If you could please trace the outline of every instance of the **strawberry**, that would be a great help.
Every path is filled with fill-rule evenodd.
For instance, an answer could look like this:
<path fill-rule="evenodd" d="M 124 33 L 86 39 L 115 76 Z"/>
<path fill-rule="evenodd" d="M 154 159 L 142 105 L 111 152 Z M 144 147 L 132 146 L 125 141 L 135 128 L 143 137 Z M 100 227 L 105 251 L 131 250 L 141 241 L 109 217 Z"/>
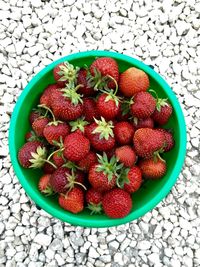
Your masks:
<path fill-rule="evenodd" d="M 40 138 L 36 135 L 34 131 L 29 131 L 31 132 L 27 132 L 25 136 L 25 140 L 28 142 L 29 141 L 42 141 L 40 139 L 42 138 Z"/>
<path fill-rule="evenodd" d="M 83 106 L 81 97 L 82 96 L 77 93 L 78 86 L 74 88 L 74 84 L 70 83 L 65 87 L 65 88 L 55 92 L 54 95 L 54 101 L 52 101 L 52 109 L 55 116 L 55 117 L 65 121 L 68 121 L 75 120 L 81 116 L 83 112 Z"/>
<path fill-rule="evenodd" d="M 44 136 L 43 132 L 45 127 L 49 122 L 49 119 L 45 117 L 40 117 L 38 118 L 33 122 L 32 127 L 37 136 L 42 137 Z"/>
<path fill-rule="evenodd" d="M 128 171 L 127 176 L 128 182 L 126 183 L 124 183 L 124 190 L 128 192 L 129 193 L 133 193 L 139 189 L 142 183 L 142 174 L 140 168 L 136 167 L 138 166 L 134 166 Z"/>
<path fill-rule="evenodd" d="M 130 115 L 130 105 L 124 102 L 122 102 L 120 106 L 120 108 L 116 118 L 118 121 L 127 121 L 129 119 Z"/>
<path fill-rule="evenodd" d="M 101 151 L 105 151 L 109 150 L 113 148 L 115 144 L 114 134 L 112 128 L 114 127 L 112 123 L 112 121 L 106 122 L 104 118 L 101 118 L 101 120 L 96 120 L 95 118 L 95 122 L 91 124 L 86 127 L 85 133 L 94 149 Z"/>
<path fill-rule="evenodd" d="M 105 151 L 107 152 L 105 152 L 109 160 L 110 159 L 114 156 L 115 156 L 115 153 L 116 147 L 115 145 L 112 149 L 108 150 Z"/>
<path fill-rule="evenodd" d="M 133 116 L 139 119 L 144 119 L 150 117 L 153 113 L 155 109 L 156 105 L 156 101 L 152 95 L 150 93 L 146 92 L 139 92 L 134 95 L 133 102 L 130 107 L 131 108 L 131 112 Z"/>
<path fill-rule="evenodd" d="M 102 207 L 101 202 L 103 197 L 102 193 L 98 191 L 93 188 L 89 188 L 91 189 L 87 190 L 85 197 L 86 199 L 86 203 L 88 204 L 88 208 L 91 210 L 91 214 L 101 213 L 102 209 Z"/>
<path fill-rule="evenodd" d="M 91 98 L 84 98 L 83 101 L 83 116 L 85 117 L 86 121 L 91 122 L 95 121 L 94 120 L 94 118 L 99 119 L 99 117 L 100 117 L 97 109 L 95 100 Z"/>
<path fill-rule="evenodd" d="M 113 59 L 108 57 L 100 57 L 102 58 L 98 58 L 91 64 L 90 68 L 90 72 L 92 76 L 91 78 L 90 76 L 89 82 L 93 87 L 94 85 L 94 89 L 102 89 L 106 87 L 115 89 L 117 83 L 119 79 L 119 71 L 117 62 Z"/>
<path fill-rule="evenodd" d="M 143 177 L 147 179 L 158 179 L 164 176 L 166 172 L 166 163 L 165 161 L 158 158 L 150 158 L 148 159 L 142 159 L 139 163 L 139 165 L 138 165 L 141 170 L 142 174 Z"/>
<path fill-rule="evenodd" d="M 53 190 L 50 184 L 50 179 L 51 175 L 50 174 L 46 174 L 42 176 L 41 176 L 39 180 L 38 187 L 41 193 L 46 194 L 44 195 L 49 196 L 53 194 Z"/>
<path fill-rule="evenodd" d="M 82 189 L 78 187 L 76 187 L 71 190 L 71 191 L 64 195 L 65 194 L 60 194 L 58 200 L 60 207 L 61 207 L 65 210 L 69 211 L 76 214 L 82 211 L 84 207 L 84 195 Z"/>
<path fill-rule="evenodd" d="M 51 174 L 57 169 L 54 167 L 50 164 L 46 162 L 44 163 L 46 164 L 44 164 L 42 169 L 45 175 L 46 174 Z M 54 164 L 53 161 L 52 163 Z"/>
<path fill-rule="evenodd" d="M 106 215 L 112 218 L 122 218 L 129 214 L 132 208 L 132 200 L 130 196 L 130 194 L 123 190 L 118 188 L 115 188 L 106 193 L 103 197 L 102 203 L 103 209 Z"/>
<path fill-rule="evenodd" d="M 126 145 L 131 143 L 133 138 L 134 132 L 134 128 L 132 124 L 128 122 L 124 121 L 123 121 L 115 124 L 114 131 L 115 138 L 118 143 L 122 145 Z"/>
<path fill-rule="evenodd" d="M 78 133 L 74 132 L 76 133 L 72 133 L 67 136 L 64 141 L 64 149 L 63 153 L 66 159 L 70 160 L 71 161 L 77 162 L 84 158 L 88 153 L 90 149 L 90 143 L 88 139 L 82 134 Z"/>
<path fill-rule="evenodd" d="M 32 141 L 25 143 L 21 148 L 18 153 L 18 159 L 20 164 L 25 168 L 39 168 L 43 166 L 45 162 L 47 154 L 47 151 L 43 144 L 44 143 L 42 143 L 38 141 Z"/>
<path fill-rule="evenodd" d="M 122 162 L 125 167 L 131 167 L 135 164 L 136 160 L 136 155 L 134 151 L 130 146 L 126 145 L 124 146 L 123 146 L 116 148 L 115 153 L 116 157 L 119 161 L 121 164 Z"/>
<path fill-rule="evenodd" d="M 113 188 L 116 184 L 117 177 L 119 172 L 123 165 L 122 164 L 118 164 L 117 159 L 113 156 L 109 161 L 105 152 L 103 155 L 104 156 L 98 155 L 98 163 L 93 165 L 90 169 L 88 179 L 90 183 L 94 189 L 100 192 L 104 192 L 109 190 Z"/>
<path fill-rule="evenodd" d="M 165 137 L 165 143 L 164 152 L 168 152 L 169 151 L 173 148 L 175 143 L 172 133 L 168 130 L 161 128 L 156 128 L 156 130 L 157 130 L 164 133 Z"/>
<path fill-rule="evenodd" d="M 78 86 L 80 84 L 83 86 L 78 89 L 78 91 L 79 93 L 84 95 L 85 96 L 93 96 L 95 93 L 94 89 L 89 85 L 87 78 L 87 70 L 83 68 L 81 68 L 78 73 L 77 82 Z"/>
<path fill-rule="evenodd" d="M 64 62 L 59 64 L 54 68 L 53 72 L 54 78 L 58 84 L 62 87 L 63 87 L 69 82 L 75 82 L 77 78 L 77 74 L 79 70 L 79 68 L 77 67 L 75 67 L 67 62 Z"/>
<path fill-rule="evenodd" d="M 84 133 L 85 131 L 85 126 L 89 124 L 85 119 L 84 121 L 84 117 L 82 117 L 78 118 L 78 119 L 74 121 L 70 121 L 69 124 L 71 127 L 71 132 L 75 132 Z"/>
<path fill-rule="evenodd" d="M 131 97 L 135 94 L 142 91 L 147 91 L 147 90 L 149 86 L 149 79 L 147 74 L 143 71 L 134 67 L 131 67 L 125 71 L 120 75 L 119 86 L 120 90 L 123 94 L 123 95 L 127 97 Z"/>
<path fill-rule="evenodd" d="M 32 125 L 34 121 L 40 117 L 41 115 L 39 110 L 35 110 L 31 112 L 29 116 L 29 120 L 31 125 Z"/>
<path fill-rule="evenodd" d="M 136 153 L 138 156 L 148 158 L 146 157 L 151 157 L 159 152 L 163 152 L 163 148 L 165 144 L 165 137 L 164 133 L 158 131 L 153 129 L 147 128 L 141 128 L 137 130 L 136 131 L 133 138 L 134 147 L 136 152 Z"/>
<path fill-rule="evenodd" d="M 160 125 L 163 125 L 167 123 L 172 114 L 173 109 L 172 108 L 172 107 L 166 99 L 160 99 L 160 102 L 157 102 L 155 111 L 154 112 L 152 116 L 153 120 Z"/>
<path fill-rule="evenodd" d="M 98 163 L 97 156 L 95 152 L 91 151 L 83 158 L 83 159 L 78 162 L 78 166 L 80 167 L 83 172 L 89 172 L 90 167 L 96 163 Z"/>
<path fill-rule="evenodd" d="M 135 129 L 146 128 L 152 128 L 153 130 L 154 126 L 154 122 L 152 118 L 150 117 L 149 117 L 145 119 L 141 119 L 137 120 L 139 119 L 134 120 L 134 123 L 133 124 Z"/>
<path fill-rule="evenodd" d="M 65 161 L 66 161 L 61 151 L 57 151 L 59 152 L 54 153 L 52 157 L 53 162 L 57 167 L 61 167 L 64 163 L 65 165 Z"/>
<path fill-rule="evenodd" d="M 115 118 L 118 114 L 120 110 L 120 105 L 118 97 L 112 91 L 109 93 L 104 93 L 99 96 L 97 102 L 97 108 L 100 115 L 101 116 L 105 118 L 106 120 L 110 120 Z"/>
<path fill-rule="evenodd" d="M 51 176 L 50 181 L 51 187 L 52 187 L 54 192 L 61 193 L 65 193 L 63 192 L 69 191 L 77 184 L 82 186 L 83 188 L 84 186 L 82 183 L 84 182 L 83 178 L 84 180 L 83 174 L 80 172 L 73 172 L 75 171 L 68 169 L 70 168 L 63 167 L 59 167 Z"/>
<path fill-rule="evenodd" d="M 52 85 L 48 85 L 45 89 L 43 93 L 40 98 L 40 104 L 43 105 L 48 106 L 46 107 L 51 107 L 51 102 L 52 98 L 51 100 L 52 93 L 53 91 L 58 89 L 61 87 L 57 84 L 50 84 Z"/>
<path fill-rule="evenodd" d="M 65 137 L 69 134 L 70 130 L 69 125 L 66 123 L 59 121 L 55 121 L 48 123 L 45 127 L 43 131 L 44 136 L 48 142 L 52 145 L 56 145 L 56 142 L 59 142 L 61 139 L 61 137 L 63 141 Z"/>

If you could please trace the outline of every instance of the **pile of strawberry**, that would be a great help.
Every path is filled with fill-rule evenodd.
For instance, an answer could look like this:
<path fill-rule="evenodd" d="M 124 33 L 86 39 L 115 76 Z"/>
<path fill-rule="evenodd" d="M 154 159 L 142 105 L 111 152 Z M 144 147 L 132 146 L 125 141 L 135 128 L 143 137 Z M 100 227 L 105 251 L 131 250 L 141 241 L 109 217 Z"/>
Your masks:
<path fill-rule="evenodd" d="M 94 60 L 90 67 L 79 68 L 65 62 L 58 65 L 54 68 L 53 73 L 56 83 L 48 86 L 40 97 L 39 104 L 31 113 L 29 118 L 32 130 L 25 135 L 26 142 L 18 152 L 18 159 L 23 168 L 42 168 L 44 173 L 39 180 L 38 189 L 46 196 L 58 193 L 58 203 L 64 209 L 74 213 L 81 212 L 86 206 L 94 213 L 104 212 L 108 216 L 112 218 L 121 218 L 127 215 L 132 209 L 132 201 L 131 194 L 138 190 L 145 179 L 159 179 L 165 175 L 167 166 L 165 160 L 159 155 L 172 149 L 174 145 L 174 140 L 171 132 L 160 127 L 167 123 L 172 113 L 172 107 L 166 99 L 161 99 L 154 90 L 149 90 L 149 79 L 147 74 L 141 70 L 131 67 L 120 74 L 117 62 L 111 58 L 102 57 Z"/>

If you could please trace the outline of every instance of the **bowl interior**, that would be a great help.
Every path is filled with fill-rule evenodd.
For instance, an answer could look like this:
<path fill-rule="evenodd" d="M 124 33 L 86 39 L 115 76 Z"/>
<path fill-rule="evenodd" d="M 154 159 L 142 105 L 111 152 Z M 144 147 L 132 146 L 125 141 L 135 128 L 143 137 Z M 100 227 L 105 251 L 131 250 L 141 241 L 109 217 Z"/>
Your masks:
<path fill-rule="evenodd" d="M 37 75 L 24 90 L 18 101 L 11 120 L 9 142 L 11 158 L 15 171 L 22 185 L 30 197 L 40 206 L 48 212 L 62 220 L 73 224 L 91 227 L 106 227 L 124 223 L 139 217 L 155 206 L 169 191 L 175 182 L 182 165 L 185 151 L 182 149 L 182 160 L 180 151 L 181 145 L 185 147 L 185 125 L 181 110 L 177 100 L 169 87 L 160 76 L 147 66 L 136 60 L 126 56 L 115 53 L 105 52 L 98 53 L 95 51 L 91 52 L 79 53 L 59 60 L 50 65 Z M 165 128 L 173 129 L 174 136 L 176 144 L 173 150 L 163 155 L 167 162 L 167 173 L 162 179 L 155 181 L 147 181 L 137 192 L 132 195 L 133 203 L 132 211 L 127 217 L 120 219 L 111 219 L 104 215 L 91 215 L 87 209 L 80 213 L 75 215 L 60 208 L 55 197 L 46 198 L 38 191 L 37 186 L 41 171 L 39 170 L 25 169 L 20 166 L 17 160 L 17 153 L 20 148 L 25 142 L 25 133 L 30 130 L 29 117 L 29 113 L 38 103 L 40 95 L 48 84 L 54 83 L 52 72 L 53 67 L 60 62 L 67 60 L 74 65 L 81 66 L 85 64 L 90 65 L 96 56 L 111 56 L 117 60 L 121 72 L 132 66 L 135 66 L 142 69 L 149 74 L 150 82 L 150 87 L 157 91 L 159 97 L 168 98 L 174 108 L 173 116 L 171 118 Z"/>

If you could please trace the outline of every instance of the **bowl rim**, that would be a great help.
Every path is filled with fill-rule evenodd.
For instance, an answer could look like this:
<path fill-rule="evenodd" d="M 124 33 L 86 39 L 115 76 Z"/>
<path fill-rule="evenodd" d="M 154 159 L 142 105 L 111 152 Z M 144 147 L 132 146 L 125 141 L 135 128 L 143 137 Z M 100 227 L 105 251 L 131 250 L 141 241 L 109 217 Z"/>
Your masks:
<path fill-rule="evenodd" d="M 162 201 L 169 192 L 175 183 L 182 168 L 184 162 L 186 151 L 186 125 L 181 107 L 173 91 L 164 79 L 155 71 L 144 63 L 132 57 L 120 53 L 103 50 L 92 50 L 90 51 L 74 53 L 56 60 L 47 66 L 34 76 L 24 89 L 18 99 L 11 116 L 9 131 L 9 149 L 11 161 L 16 175 L 28 196 L 39 206 L 54 217 L 71 224 L 86 227 L 111 227 L 126 223 L 139 218 L 155 207 L 161 201 Z M 41 77 L 54 68 L 58 64 L 64 61 L 69 61 L 86 57 L 92 57 L 112 57 L 115 59 L 125 61 L 138 68 L 143 70 L 150 76 L 163 88 L 174 108 L 174 111 L 178 119 L 178 126 L 181 130 L 180 139 L 180 144 L 178 152 L 178 156 L 174 167 L 171 173 L 170 177 L 159 192 L 143 206 L 137 210 L 137 213 L 132 212 L 125 217 L 120 219 L 116 219 L 106 218 L 102 220 L 90 220 L 78 217 L 74 214 L 64 213 L 51 206 L 43 199 L 38 197 L 38 193 L 35 192 L 27 181 L 22 172 L 18 162 L 17 155 L 18 152 L 15 148 L 15 129 L 18 116 L 22 103 L 31 89 L 38 81 Z"/>

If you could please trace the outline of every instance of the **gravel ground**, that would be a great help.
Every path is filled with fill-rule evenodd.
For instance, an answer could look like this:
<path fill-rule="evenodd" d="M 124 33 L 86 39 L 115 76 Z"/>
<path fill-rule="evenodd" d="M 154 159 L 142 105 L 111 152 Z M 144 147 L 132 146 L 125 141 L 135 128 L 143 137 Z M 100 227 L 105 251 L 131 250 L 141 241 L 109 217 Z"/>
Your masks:
<path fill-rule="evenodd" d="M 33 1 L 11 0 L 0 0 L 0 142 L 0 266 L 13 267 L 33 267 L 80 266 L 115 267 L 124 266 L 135 267 L 162 266 L 185 267 L 200 266 L 200 159 L 199 155 L 200 141 L 200 89 L 200 70 L 197 63 L 200 56 L 199 36 L 200 32 L 200 2 L 193 0 L 188 1 L 182 0 L 154 1 L 148 0 L 131 1 L 81 0 L 76 2 L 72 0 Z M 13 172 L 8 151 L 8 131 L 10 116 L 18 96 L 31 78 L 41 69 L 56 59 L 73 52 L 91 49 L 104 49 L 118 51 L 135 57 L 153 66 L 170 84 L 177 96 L 184 111 L 188 133 L 187 155 L 184 167 L 176 184 L 169 195 L 153 210 L 137 221 L 124 225 L 107 229 L 90 229 L 79 227 L 75 227 L 57 220 L 35 206 L 26 195 Z"/>

